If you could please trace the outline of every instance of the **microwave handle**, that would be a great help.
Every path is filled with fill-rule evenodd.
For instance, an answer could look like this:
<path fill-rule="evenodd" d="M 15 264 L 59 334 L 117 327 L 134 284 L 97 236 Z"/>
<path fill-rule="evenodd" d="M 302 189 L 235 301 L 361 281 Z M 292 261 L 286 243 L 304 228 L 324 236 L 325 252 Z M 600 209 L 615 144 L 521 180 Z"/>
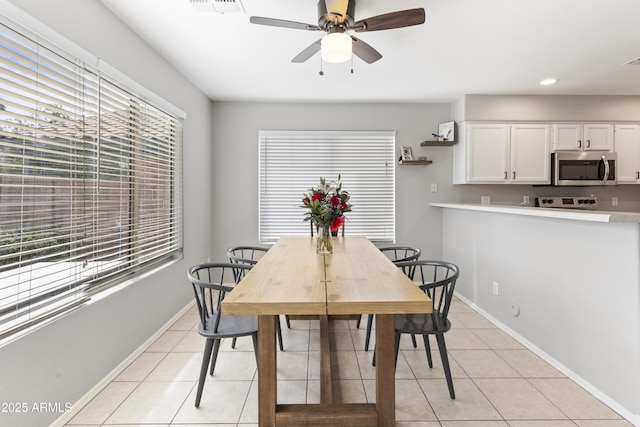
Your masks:
<path fill-rule="evenodd" d="M 605 185 L 607 181 L 609 175 L 610 169 L 609 163 L 606 158 L 604 154 L 601 161 L 602 161 L 604 165 L 604 175 L 601 180 L 601 185 Z"/>

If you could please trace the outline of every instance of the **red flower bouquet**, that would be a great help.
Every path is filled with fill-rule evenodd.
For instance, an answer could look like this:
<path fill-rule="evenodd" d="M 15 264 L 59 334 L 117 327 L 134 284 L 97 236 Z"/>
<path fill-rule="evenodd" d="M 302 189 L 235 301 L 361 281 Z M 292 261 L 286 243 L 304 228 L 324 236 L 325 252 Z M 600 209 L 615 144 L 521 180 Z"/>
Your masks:
<path fill-rule="evenodd" d="M 349 202 L 350 196 L 348 192 L 343 190 L 339 175 L 337 181 L 333 181 L 327 182 L 324 178 L 320 177 L 320 185 L 316 188 L 312 188 L 304 195 L 302 207 L 308 210 L 305 214 L 304 221 L 311 221 L 318 229 L 318 235 L 319 245 L 322 238 L 320 228 L 329 236 L 329 240 L 328 244 L 331 245 L 329 231 L 335 232 L 343 225 L 345 220 L 344 213 L 350 212 L 352 206 Z"/>

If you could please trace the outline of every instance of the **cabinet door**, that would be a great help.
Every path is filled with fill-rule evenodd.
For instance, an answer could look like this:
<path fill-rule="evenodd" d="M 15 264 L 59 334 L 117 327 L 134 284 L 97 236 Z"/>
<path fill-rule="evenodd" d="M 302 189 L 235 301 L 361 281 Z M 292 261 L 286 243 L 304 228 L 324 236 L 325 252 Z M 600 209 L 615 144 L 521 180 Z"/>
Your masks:
<path fill-rule="evenodd" d="M 588 150 L 611 151 L 613 146 L 613 126 L 609 124 L 584 124 L 584 140 L 583 144 L 584 150 Z"/>
<path fill-rule="evenodd" d="M 617 155 L 616 165 L 618 182 L 623 183 L 636 183 L 640 182 L 640 126 L 636 125 L 615 125 L 614 144 Z"/>
<path fill-rule="evenodd" d="M 581 124 L 555 124 L 553 127 L 553 147 L 554 151 L 580 151 L 582 148 L 582 130 L 583 128 Z"/>
<path fill-rule="evenodd" d="M 549 133 L 549 126 L 538 124 L 518 124 L 511 126 L 510 137 L 511 169 L 509 178 L 511 183 L 526 184 L 550 184 L 550 167 L 551 163 Z"/>
<path fill-rule="evenodd" d="M 508 133 L 509 129 L 507 125 L 503 124 L 473 125 L 468 125 L 467 132 L 467 181 L 477 183 L 503 183 L 507 182 L 508 173 L 509 137 Z"/>

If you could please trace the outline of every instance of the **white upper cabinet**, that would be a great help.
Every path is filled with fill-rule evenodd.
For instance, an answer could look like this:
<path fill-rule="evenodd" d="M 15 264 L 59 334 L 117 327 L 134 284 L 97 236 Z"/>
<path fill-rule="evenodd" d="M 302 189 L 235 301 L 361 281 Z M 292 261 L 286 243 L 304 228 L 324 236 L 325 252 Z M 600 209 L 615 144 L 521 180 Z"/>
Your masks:
<path fill-rule="evenodd" d="M 549 184 L 550 182 L 550 130 L 548 125 L 538 124 L 515 124 L 511 125 L 510 138 L 510 149 L 511 153 L 510 172 L 510 179 L 512 183 L 527 184 Z"/>
<path fill-rule="evenodd" d="M 550 180 L 550 148 L 549 125 L 533 124 L 466 124 L 461 140 L 454 149 L 454 183 L 511 184 L 548 184 Z"/>
<path fill-rule="evenodd" d="M 610 124 L 589 124 L 568 123 L 564 124 L 557 124 L 553 125 L 553 151 L 612 151 L 613 145 L 613 126 Z"/>
<path fill-rule="evenodd" d="M 615 134 L 614 141 L 614 145 L 617 156 L 616 167 L 617 165 L 617 178 L 619 183 L 640 183 L 640 125 L 616 125 L 614 129 Z"/>
<path fill-rule="evenodd" d="M 509 153 L 509 130 L 507 125 L 501 124 L 480 124 L 476 125 L 469 125 L 466 132 L 467 152 L 467 182 L 488 183 L 505 183 L 507 180 Z"/>
<path fill-rule="evenodd" d="M 569 150 L 578 151 L 582 149 L 582 125 L 576 124 L 557 124 L 553 126 L 553 147 L 554 151 Z"/>
<path fill-rule="evenodd" d="M 584 124 L 584 150 L 588 150 L 613 151 L 613 125 L 609 124 Z"/>

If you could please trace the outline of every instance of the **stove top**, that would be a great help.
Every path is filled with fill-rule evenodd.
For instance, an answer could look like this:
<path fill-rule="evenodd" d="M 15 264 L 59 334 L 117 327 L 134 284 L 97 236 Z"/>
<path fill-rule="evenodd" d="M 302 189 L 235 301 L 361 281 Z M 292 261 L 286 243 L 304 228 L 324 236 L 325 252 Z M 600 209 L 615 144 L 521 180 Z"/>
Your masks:
<path fill-rule="evenodd" d="M 535 197 L 535 207 L 554 208 L 577 209 L 595 210 L 598 208 L 596 196 L 555 197 L 545 196 Z"/>

